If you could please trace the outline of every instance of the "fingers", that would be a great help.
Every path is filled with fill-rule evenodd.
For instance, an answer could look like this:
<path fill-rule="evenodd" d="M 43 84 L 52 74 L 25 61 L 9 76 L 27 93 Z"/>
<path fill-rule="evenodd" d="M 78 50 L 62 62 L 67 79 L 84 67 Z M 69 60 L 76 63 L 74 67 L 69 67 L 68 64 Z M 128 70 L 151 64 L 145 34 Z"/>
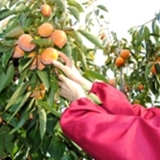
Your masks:
<path fill-rule="evenodd" d="M 70 60 L 63 52 L 59 52 L 59 56 L 63 59 L 66 64 L 69 62 L 70 62 Z"/>
<path fill-rule="evenodd" d="M 55 60 L 56 61 L 52 61 L 52 64 L 56 67 L 63 71 L 64 72 L 68 71 L 67 70 L 67 67 L 60 62 Z"/>
<path fill-rule="evenodd" d="M 67 78 L 66 77 L 62 75 L 58 75 L 58 79 L 63 82 L 66 81 Z"/>

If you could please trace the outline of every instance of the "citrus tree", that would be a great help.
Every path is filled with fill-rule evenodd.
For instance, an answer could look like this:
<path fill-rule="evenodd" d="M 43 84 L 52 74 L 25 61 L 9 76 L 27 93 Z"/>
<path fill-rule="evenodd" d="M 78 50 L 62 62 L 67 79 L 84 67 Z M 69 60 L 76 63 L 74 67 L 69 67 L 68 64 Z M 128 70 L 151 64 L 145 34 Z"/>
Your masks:
<path fill-rule="evenodd" d="M 114 32 L 109 36 L 105 21 L 104 14 L 107 10 L 105 6 L 101 5 L 89 0 L 81 4 L 81 3 L 75 0 L 41 0 L 37 1 L 33 0 L 3 0 L 0 4 L 0 18 L 1 22 L 0 43 L 0 112 L 0 159 L 7 159 L 20 160 L 24 159 L 33 160 L 69 160 L 92 159 L 73 142 L 64 136 L 59 125 L 59 118 L 69 102 L 59 96 L 56 72 L 56 68 L 51 64 L 53 60 L 60 60 L 58 55 L 62 52 L 72 59 L 75 65 L 83 76 L 92 81 L 96 79 L 109 83 L 123 92 L 131 103 L 138 103 L 147 106 L 147 104 L 153 104 L 157 101 L 160 90 L 158 87 L 160 83 L 159 78 L 160 68 L 159 64 L 160 44 L 159 42 L 160 30 L 158 22 L 160 18 L 159 14 L 152 20 L 152 29 L 146 25 L 130 29 L 132 39 L 129 43 L 126 39 L 119 40 Z M 94 62 L 94 56 L 100 50 L 104 53 L 105 63 L 101 66 L 97 66 Z M 94 103 L 98 103 L 98 98 L 94 95 L 88 96 Z M 114 79 L 110 79 L 107 71 L 111 71 L 114 75 Z M 96 24 L 95 23 L 99 24 L 94 35 L 92 30 Z M 84 26 L 78 26 L 82 18 L 84 21 Z M 93 44 L 91 46 L 86 43 L 86 39 Z M 82 17 L 80 15 L 86 11 L 89 11 Z"/>

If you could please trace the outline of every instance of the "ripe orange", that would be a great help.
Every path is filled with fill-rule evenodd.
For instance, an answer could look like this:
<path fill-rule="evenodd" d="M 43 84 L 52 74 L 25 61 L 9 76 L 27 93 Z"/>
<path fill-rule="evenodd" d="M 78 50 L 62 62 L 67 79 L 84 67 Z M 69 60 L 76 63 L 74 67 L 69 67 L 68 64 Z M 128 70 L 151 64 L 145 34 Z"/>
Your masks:
<path fill-rule="evenodd" d="M 123 66 L 125 64 L 125 60 L 123 58 L 119 56 L 119 58 L 118 56 L 115 62 L 116 66 L 119 67 Z"/>
<path fill-rule="evenodd" d="M 144 88 L 143 84 L 139 84 L 138 86 L 138 90 L 143 90 Z"/>
<path fill-rule="evenodd" d="M 131 88 L 131 85 L 127 84 L 126 85 L 125 83 L 124 88 L 127 93 Z"/>
<path fill-rule="evenodd" d="M 121 50 L 120 55 L 122 58 L 127 59 L 130 55 L 130 51 L 126 49 L 122 49 L 124 50 Z"/>
<path fill-rule="evenodd" d="M 157 71 L 155 67 L 155 64 L 153 64 L 151 68 L 151 72 L 154 74 L 157 74 Z"/>
<path fill-rule="evenodd" d="M 67 41 L 67 37 L 65 32 L 62 30 L 56 30 L 52 33 L 51 38 L 52 42 L 53 40 L 54 45 L 55 45 L 61 48 L 65 45 Z"/>
<path fill-rule="evenodd" d="M 41 11 L 42 15 L 47 16 L 45 17 L 49 17 L 52 13 L 52 10 L 50 6 L 51 5 L 45 4 L 41 6 Z"/>
<path fill-rule="evenodd" d="M 31 35 L 27 34 L 22 34 L 18 39 L 18 46 L 24 51 L 28 51 L 26 52 L 31 51 L 35 48 L 35 44 L 31 43 L 31 42 L 33 39 Z"/>
<path fill-rule="evenodd" d="M 48 65 L 48 64 L 52 64 L 53 59 L 54 60 L 57 60 L 58 58 L 58 51 L 55 49 L 51 47 L 47 48 L 43 51 L 41 55 L 41 59 L 42 63 Z"/>
<path fill-rule="evenodd" d="M 16 45 L 14 51 L 13 55 L 11 56 L 14 58 L 20 58 L 24 56 L 25 52 L 21 49 L 20 49 L 18 45 Z"/>
<path fill-rule="evenodd" d="M 38 27 L 38 34 L 42 37 L 47 37 L 51 36 L 51 35 L 53 31 L 53 27 L 50 23 L 46 22 L 44 23 Z"/>

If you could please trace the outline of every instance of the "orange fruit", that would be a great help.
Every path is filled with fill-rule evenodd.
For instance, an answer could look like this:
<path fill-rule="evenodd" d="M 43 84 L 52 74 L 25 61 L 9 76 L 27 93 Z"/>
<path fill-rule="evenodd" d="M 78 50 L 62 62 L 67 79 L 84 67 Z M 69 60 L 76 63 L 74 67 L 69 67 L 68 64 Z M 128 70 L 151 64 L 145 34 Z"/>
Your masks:
<path fill-rule="evenodd" d="M 143 90 L 144 88 L 145 87 L 141 84 L 138 85 L 138 90 Z"/>
<path fill-rule="evenodd" d="M 16 44 L 13 55 L 11 56 L 14 58 L 20 58 L 24 56 L 25 52 L 17 45 Z"/>
<path fill-rule="evenodd" d="M 62 30 L 56 30 L 52 33 L 51 38 L 52 42 L 53 40 L 54 45 L 55 45 L 61 48 L 65 45 L 67 41 L 67 37 L 65 32 Z"/>
<path fill-rule="evenodd" d="M 153 64 L 151 68 L 151 72 L 154 74 L 157 74 L 157 71 L 155 67 L 155 64 Z"/>
<path fill-rule="evenodd" d="M 127 59 L 130 55 L 130 51 L 126 49 L 122 49 L 124 50 L 121 50 L 120 55 L 122 58 Z"/>
<path fill-rule="evenodd" d="M 119 56 L 119 58 L 118 56 L 115 62 L 116 66 L 119 67 L 123 66 L 125 64 L 125 60 L 123 58 Z"/>
<path fill-rule="evenodd" d="M 100 37 L 101 40 L 104 40 L 106 38 L 106 34 L 103 32 Z"/>
<path fill-rule="evenodd" d="M 127 85 L 124 86 L 124 87 L 127 92 L 130 90 L 130 87 Z"/>
<path fill-rule="evenodd" d="M 54 28 L 53 27 L 50 23 L 46 22 L 44 23 L 38 27 L 38 34 L 42 37 L 47 37 L 51 36 L 52 33 Z"/>
<path fill-rule="evenodd" d="M 31 35 L 27 34 L 23 34 L 18 38 L 18 42 L 17 42 L 19 47 L 24 51 L 28 51 L 27 52 L 31 51 L 35 48 L 35 44 L 31 43 L 31 42 L 33 39 Z"/>
<path fill-rule="evenodd" d="M 41 6 L 41 11 L 42 15 L 48 17 L 52 14 L 52 10 L 50 6 L 51 5 L 45 4 Z"/>
<path fill-rule="evenodd" d="M 41 55 L 41 59 L 42 63 L 48 65 L 48 64 L 52 64 L 53 59 L 54 60 L 57 60 L 58 58 L 58 51 L 55 49 L 51 47 L 47 48 L 43 51 Z"/>

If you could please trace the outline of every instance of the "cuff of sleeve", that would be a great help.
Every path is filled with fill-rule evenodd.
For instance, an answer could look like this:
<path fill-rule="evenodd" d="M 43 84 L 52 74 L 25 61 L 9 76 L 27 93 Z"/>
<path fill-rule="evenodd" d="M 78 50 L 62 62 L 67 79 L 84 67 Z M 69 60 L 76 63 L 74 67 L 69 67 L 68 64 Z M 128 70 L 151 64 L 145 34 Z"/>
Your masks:
<path fill-rule="evenodd" d="M 111 86 L 105 83 L 101 82 L 95 82 L 92 87 L 90 91 L 98 96 L 102 103 L 102 107 L 110 113 L 115 114 L 131 115 L 135 114 L 133 112 L 132 106 L 126 97 L 122 92 Z"/>

